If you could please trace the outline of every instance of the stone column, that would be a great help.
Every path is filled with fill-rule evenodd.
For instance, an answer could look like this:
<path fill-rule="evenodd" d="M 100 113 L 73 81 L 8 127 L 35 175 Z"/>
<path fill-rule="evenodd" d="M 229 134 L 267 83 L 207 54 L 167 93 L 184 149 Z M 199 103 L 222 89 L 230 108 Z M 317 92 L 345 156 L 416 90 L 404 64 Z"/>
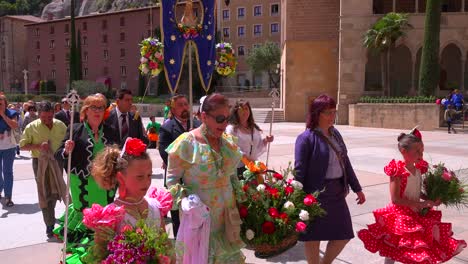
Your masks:
<path fill-rule="evenodd" d="M 415 13 L 419 13 L 419 0 L 415 0 Z"/>
<path fill-rule="evenodd" d="M 415 58 L 413 58 L 413 64 L 411 76 L 411 88 L 408 95 L 413 96 L 417 94 L 417 87 L 415 87 L 415 75 L 416 71 L 417 63 Z M 411 57 L 415 57 L 417 56 L 413 56 Z"/>
<path fill-rule="evenodd" d="M 461 0 L 461 11 L 459 12 L 465 12 L 465 0 Z"/>
<path fill-rule="evenodd" d="M 396 0 L 392 0 L 392 12 L 396 12 Z"/>

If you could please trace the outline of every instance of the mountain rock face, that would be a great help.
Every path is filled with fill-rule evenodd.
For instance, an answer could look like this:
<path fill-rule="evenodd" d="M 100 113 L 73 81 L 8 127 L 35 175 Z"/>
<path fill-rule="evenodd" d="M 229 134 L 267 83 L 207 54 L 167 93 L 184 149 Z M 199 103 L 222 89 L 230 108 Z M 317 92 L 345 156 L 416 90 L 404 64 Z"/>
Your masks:
<path fill-rule="evenodd" d="M 153 0 L 75 0 L 76 9 L 76 16 L 82 16 L 97 12 L 101 13 L 118 11 L 126 9 L 143 7 L 155 2 L 157 2 Z M 70 15 L 71 0 L 53 0 L 52 2 L 45 6 L 42 12 L 41 18 L 45 20 L 59 19 Z"/>

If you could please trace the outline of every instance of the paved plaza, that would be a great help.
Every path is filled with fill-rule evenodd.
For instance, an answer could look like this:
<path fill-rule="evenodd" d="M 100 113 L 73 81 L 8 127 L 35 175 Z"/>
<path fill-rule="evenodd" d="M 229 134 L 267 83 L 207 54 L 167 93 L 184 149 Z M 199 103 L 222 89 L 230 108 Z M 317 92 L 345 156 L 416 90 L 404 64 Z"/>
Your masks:
<path fill-rule="evenodd" d="M 15 160 L 14 168 L 15 178 L 13 194 L 14 207 L 6 208 L 3 202 L 0 211 L 0 264 L 54 264 L 59 263 L 62 244 L 53 240 L 47 241 L 41 213 L 38 206 L 36 187 L 33 174 L 29 152 L 22 152 L 21 157 Z M 396 138 L 401 131 L 397 130 L 338 126 L 346 142 L 351 160 L 367 198 L 367 202 L 363 205 L 356 205 L 354 194 L 350 194 L 347 199 L 349 204 L 355 232 L 373 221 L 372 210 L 382 207 L 389 203 L 388 177 L 383 174 L 383 167 L 393 158 L 401 158 L 396 146 Z M 468 181 L 468 134 L 448 134 L 441 131 L 423 132 L 423 139 L 425 143 L 425 159 L 429 162 L 443 162 L 450 168 L 456 170 Z M 274 127 L 275 140 L 271 147 L 269 166 L 276 169 L 287 166 L 294 157 L 294 143 L 297 135 L 304 130 L 304 123 L 276 123 Z M 382 258 L 365 250 L 360 240 L 355 238 L 347 246 L 334 263 L 357 263 L 361 264 L 383 263 Z M 460 211 L 452 208 L 441 207 L 444 221 L 452 223 L 456 238 L 468 240 L 468 208 Z M 303 251 L 303 245 L 299 242 L 294 248 L 279 256 L 265 260 L 255 258 L 253 252 L 249 250 L 243 250 L 247 257 L 247 263 L 306 263 Z M 161 160 L 157 150 L 151 149 L 150 154 L 153 160 L 153 186 L 162 187 L 163 171 L 161 167 Z M 447 263 L 468 263 L 468 250 L 466 250 Z M 64 204 L 57 204 L 56 217 L 60 216 L 64 210 Z M 267 131 L 268 123 L 260 126 Z M 173 231 L 169 223 L 166 230 Z"/>

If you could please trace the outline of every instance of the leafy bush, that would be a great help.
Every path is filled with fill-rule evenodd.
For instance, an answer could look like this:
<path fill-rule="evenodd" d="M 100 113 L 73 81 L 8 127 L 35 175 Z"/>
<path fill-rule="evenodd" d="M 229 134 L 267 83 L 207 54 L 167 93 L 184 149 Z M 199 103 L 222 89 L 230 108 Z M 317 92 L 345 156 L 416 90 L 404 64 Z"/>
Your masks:
<path fill-rule="evenodd" d="M 78 81 L 73 81 L 72 86 L 73 89 L 76 90 L 79 95 L 83 97 L 88 96 L 88 95 L 98 93 L 107 94 L 108 90 L 106 86 L 104 84 L 86 80 L 76 80 Z"/>
<path fill-rule="evenodd" d="M 166 99 L 158 97 L 150 96 L 145 96 L 142 103 L 149 104 L 164 104 Z M 133 102 L 136 103 L 140 103 L 141 101 L 142 96 L 134 96 L 133 98 Z"/>
<path fill-rule="evenodd" d="M 372 103 L 376 104 L 383 103 L 407 103 L 411 104 L 418 103 L 435 103 L 437 97 L 433 96 L 425 96 L 403 97 L 384 97 L 386 96 L 380 97 L 364 96 L 359 99 L 359 103 Z"/>

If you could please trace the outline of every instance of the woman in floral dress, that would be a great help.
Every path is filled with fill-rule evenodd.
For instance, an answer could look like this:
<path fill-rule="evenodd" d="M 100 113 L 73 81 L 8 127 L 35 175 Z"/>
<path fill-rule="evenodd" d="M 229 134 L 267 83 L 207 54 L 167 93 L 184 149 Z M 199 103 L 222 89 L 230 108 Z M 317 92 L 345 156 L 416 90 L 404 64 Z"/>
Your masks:
<path fill-rule="evenodd" d="M 245 259 L 240 250 L 244 244 L 231 242 L 227 239 L 225 227 L 225 211 L 231 209 L 237 209 L 234 193 L 234 185 L 238 184 L 237 174 L 237 165 L 242 156 L 238 148 L 234 143 L 232 137 L 224 133 L 229 115 L 228 99 L 220 94 L 212 94 L 205 99 L 201 107 L 202 126 L 187 133 L 183 134 L 166 149 L 168 155 L 167 184 L 176 199 L 176 205 L 182 196 L 193 194 L 197 194 L 205 205 L 209 207 L 211 219 L 209 246 L 209 263 L 237 264 L 244 263 Z"/>

